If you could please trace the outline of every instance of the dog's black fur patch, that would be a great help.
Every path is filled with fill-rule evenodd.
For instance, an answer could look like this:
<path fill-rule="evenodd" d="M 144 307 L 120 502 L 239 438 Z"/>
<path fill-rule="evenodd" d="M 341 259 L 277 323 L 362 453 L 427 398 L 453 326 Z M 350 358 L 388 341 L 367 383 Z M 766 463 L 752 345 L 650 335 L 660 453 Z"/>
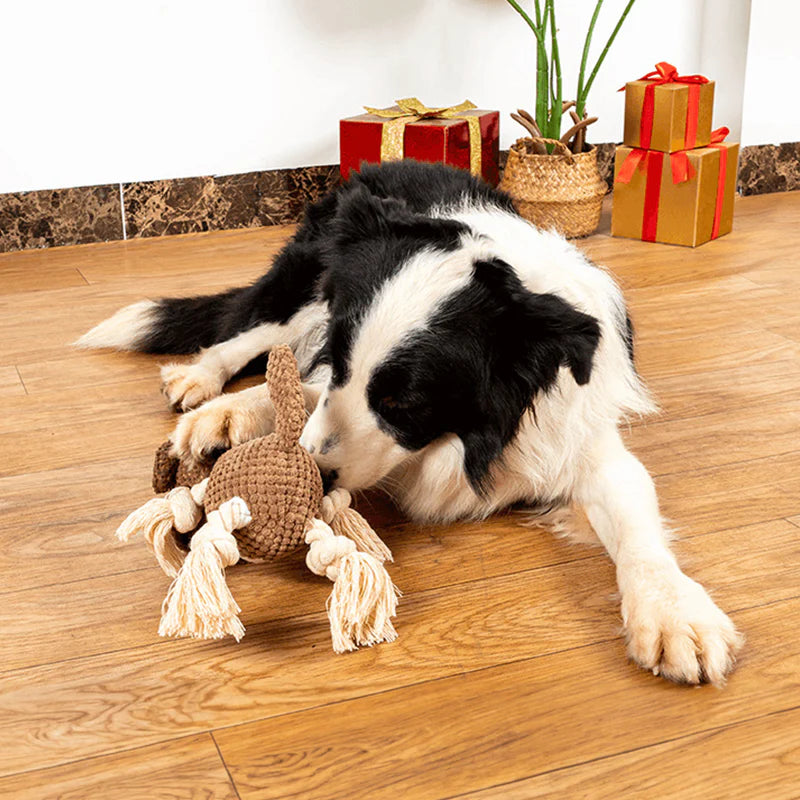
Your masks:
<path fill-rule="evenodd" d="M 407 449 L 418 450 L 446 433 L 456 433 L 465 445 L 465 471 L 475 490 L 484 494 L 490 485 L 489 468 L 517 432 L 524 413 L 533 406 L 537 395 L 553 386 L 560 366 L 568 366 L 578 384 L 587 384 L 600 334 L 598 322 L 552 294 L 534 294 L 526 290 L 509 266 L 498 259 L 475 263 L 472 282 L 444 303 L 428 326 L 394 350 L 371 378 L 367 396 L 382 428 Z"/>

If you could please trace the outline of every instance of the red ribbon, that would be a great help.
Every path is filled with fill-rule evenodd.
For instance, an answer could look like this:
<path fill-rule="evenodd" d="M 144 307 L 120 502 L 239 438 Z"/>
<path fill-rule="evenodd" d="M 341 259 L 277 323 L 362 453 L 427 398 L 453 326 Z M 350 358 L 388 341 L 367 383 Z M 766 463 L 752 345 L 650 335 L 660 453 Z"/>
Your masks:
<path fill-rule="evenodd" d="M 709 79 L 701 75 L 690 75 L 682 76 L 678 74 L 677 68 L 667 62 L 660 62 L 655 65 L 656 69 L 638 79 L 650 81 L 645 88 L 644 100 L 640 125 L 640 146 L 645 149 L 650 148 L 654 116 L 655 86 L 671 83 L 679 83 L 688 84 L 689 93 L 684 143 L 684 149 L 691 149 L 695 147 L 699 112 L 700 85 L 708 83 Z M 623 86 L 620 91 L 625 90 Z"/>
<path fill-rule="evenodd" d="M 730 131 L 727 127 L 721 127 L 711 133 L 711 142 L 708 146 L 720 150 L 720 159 L 715 210 L 711 238 L 713 239 L 718 238 L 723 204 L 724 200 L 725 188 L 727 173 L 727 160 L 728 152 L 727 147 L 722 143 Z"/>

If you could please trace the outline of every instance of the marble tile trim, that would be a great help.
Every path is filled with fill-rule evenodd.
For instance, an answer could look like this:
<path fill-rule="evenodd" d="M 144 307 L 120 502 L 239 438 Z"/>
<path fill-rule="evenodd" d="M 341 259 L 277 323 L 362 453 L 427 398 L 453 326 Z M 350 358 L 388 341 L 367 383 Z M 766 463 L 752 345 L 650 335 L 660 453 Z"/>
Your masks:
<path fill-rule="evenodd" d="M 119 184 L 15 193 L 0 195 L 0 252 L 123 239 L 123 229 L 120 190 Z"/>
<path fill-rule="evenodd" d="M 216 230 L 294 223 L 298 221 L 306 204 L 315 201 L 339 183 L 338 165 L 332 165 L 247 173 L 225 176 L 153 181 L 123 184 L 123 193 L 127 238 L 157 236 Z"/>
<path fill-rule="evenodd" d="M 775 145 L 766 145 L 748 146 L 741 148 L 739 160 L 737 189 L 743 195 L 749 195 L 800 190 L 800 142 Z"/>
<path fill-rule="evenodd" d="M 163 180 L 0 195 L 0 252 L 141 237 L 153 237 L 193 232 L 293 223 L 298 221 L 306 204 L 314 201 L 339 183 L 338 165 L 329 165 L 218 176 Z M 741 148 L 738 189 L 744 195 L 800 190 L 800 146 L 800 142 L 777 145 L 760 145 Z M 612 189 L 614 144 L 599 144 L 598 163 L 602 176 Z M 501 170 L 508 152 L 500 152 Z"/>

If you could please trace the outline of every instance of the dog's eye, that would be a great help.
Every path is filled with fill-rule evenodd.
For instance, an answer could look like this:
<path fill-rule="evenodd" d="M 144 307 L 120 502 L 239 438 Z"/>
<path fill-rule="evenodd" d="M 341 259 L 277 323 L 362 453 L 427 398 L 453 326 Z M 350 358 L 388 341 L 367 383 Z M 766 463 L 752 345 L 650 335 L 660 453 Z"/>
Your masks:
<path fill-rule="evenodd" d="M 392 396 L 387 396 L 381 399 L 380 404 L 382 408 L 392 410 L 406 410 L 412 407 L 411 403 L 402 401 L 397 399 Z"/>

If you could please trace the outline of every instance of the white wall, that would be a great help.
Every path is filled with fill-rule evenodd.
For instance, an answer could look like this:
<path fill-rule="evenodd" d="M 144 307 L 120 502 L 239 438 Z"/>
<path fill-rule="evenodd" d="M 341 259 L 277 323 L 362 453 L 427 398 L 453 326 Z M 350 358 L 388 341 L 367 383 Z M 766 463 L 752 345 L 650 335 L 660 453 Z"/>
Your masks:
<path fill-rule="evenodd" d="M 747 72 L 744 91 L 743 126 L 743 143 L 750 144 L 792 142 L 800 140 L 800 107 L 797 77 L 800 72 L 800 44 L 797 39 L 800 28 L 800 3 L 788 0 L 754 0 L 752 5 L 747 62 Z"/>
<path fill-rule="evenodd" d="M 506 147 L 523 132 L 506 115 L 518 106 L 533 106 L 534 62 L 533 36 L 505 0 L 215 0 L 72 0 L 29 0 L 0 4 L 0 66 L 6 115 L 0 130 L 0 192 L 223 173 L 338 162 L 338 118 L 360 112 L 362 104 L 389 105 L 395 98 L 415 94 L 431 105 L 455 103 L 468 97 L 480 106 L 501 109 L 501 147 Z M 702 7 L 721 0 L 673 0 L 668 14 L 659 0 L 637 0 L 596 82 L 587 109 L 601 118 L 590 133 L 596 142 L 621 139 L 623 99 L 619 86 L 651 69 L 656 60 L 669 60 L 686 73 L 701 70 Z M 558 0 L 565 98 L 573 94 L 585 29 L 595 3 L 588 0 Z M 605 0 L 595 38 L 595 56 L 626 0 Z"/>

